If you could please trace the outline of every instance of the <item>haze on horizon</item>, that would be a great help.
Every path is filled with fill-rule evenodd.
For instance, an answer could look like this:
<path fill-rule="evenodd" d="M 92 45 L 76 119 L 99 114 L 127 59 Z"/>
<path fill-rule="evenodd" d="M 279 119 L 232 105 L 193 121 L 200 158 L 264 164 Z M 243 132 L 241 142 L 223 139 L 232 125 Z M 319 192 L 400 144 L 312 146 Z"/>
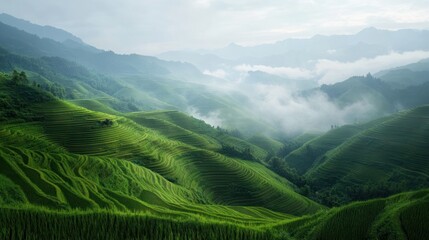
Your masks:
<path fill-rule="evenodd" d="M 41 0 L 37 1 L 19 0 L 9 0 L 2 4 L 0 11 L 42 25 L 49 25 L 69 31 L 90 44 L 100 48 L 121 53 L 135 53 L 153 55 L 167 51 L 204 48 L 209 49 L 223 47 L 233 42 L 246 46 L 278 41 L 288 38 L 310 37 L 317 34 L 350 34 L 367 27 L 390 29 L 410 28 L 429 29 L 429 2 L 420 0 L 401 1 L 395 0 L 367 1 L 349 0 L 340 2 L 332 0 L 317 1 L 313 0 L 297 1 L 288 1 L 272 0 L 268 1 L 244 0 L 227 1 L 223 0 L 179 0 L 174 2 L 163 0 L 126 0 L 119 2 L 111 0 L 83 1 L 85 0 L 67 1 Z"/>

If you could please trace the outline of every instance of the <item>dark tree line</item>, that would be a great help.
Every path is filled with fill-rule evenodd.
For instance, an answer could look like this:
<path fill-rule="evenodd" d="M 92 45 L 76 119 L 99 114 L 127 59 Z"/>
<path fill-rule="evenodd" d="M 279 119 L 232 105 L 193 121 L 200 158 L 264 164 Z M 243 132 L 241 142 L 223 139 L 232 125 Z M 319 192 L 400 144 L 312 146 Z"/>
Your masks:
<path fill-rule="evenodd" d="M 233 146 L 222 144 L 222 147 L 219 152 L 230 157 L 238 158 L 246 160 L 257 161 L 257 159 L 252 153 L 250 148 L 246 148 L 242 150 L 238 149 Z"/>

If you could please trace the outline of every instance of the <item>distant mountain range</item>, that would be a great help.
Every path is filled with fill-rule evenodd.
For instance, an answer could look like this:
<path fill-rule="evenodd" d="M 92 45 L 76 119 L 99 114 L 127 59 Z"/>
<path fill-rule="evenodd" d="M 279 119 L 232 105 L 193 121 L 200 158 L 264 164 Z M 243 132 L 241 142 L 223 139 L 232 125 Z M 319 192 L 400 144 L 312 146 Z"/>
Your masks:
<path fill-rule="evenodd" d="M 212 112 L 218 112 L 223 115 L 230 128 L 256 128 L 264 125 L 248 117 L 245 109 L 240 109 L 233 97 L 221 93 L 215 94 L 204 84 L 213 80 L 213 78 L 202 74 L 199 70 L 189 63 L 171 62 L 152 57 L 133 54 L 129 55 L 119 55 L 109 51 L 103 51 L 79 42 L 76 42 L 72 45 L 49 38 L 40 38 L 44 35 L 38 31 L 39 26 L 26 22 L 26 26 L 30 26 L 36 34 L 31 34 L 19 29 L 0 22 L 0 47 L 3 53 L 0 65 L 0 71 L 10 71 L 15 68 L 28 71 L 32 80 L 42 84 L 57 84 L 66 89 L 66 98 L 73 98 L 104 97 L 108 96 L 120 102 L 131 102 L 138 109 L 152 110 L 161 109 L 180 110 L 186 112 L 193 112 L 202 116 L 208 116 Z M 116 109 L 122 111 L 130 111 L 126 104 L 115 104 Z M 16 18 L 14 22 L 25 22 Z M 61 73 L 62 76 L 54 76 L 53 73 L 57 74 Z M 60 35 L 64 32 L 58 29 Z"/>
<path fill-rule="evenodd" d="M 315 60 L 322 59 L 335 60 L 343 62 L 354 61 L 363 58 L 373 58 L 380 55 L 384 55 L 392 52 L 423 51 L 429 51 L 429 30 L 420 30 L 406 29 L 394 31 L 384 30 L 373 28 L 367 28 L 354 35 L 335 35 L 329 36 L 319 35 L 306 39 L 288 39 L 274 43 L 246 47 L 235 44 L 231 44 L 224 48 L 213 50 L 177 51 L 167 52 L 159 55 L 160 58 L 168 60 L 185 61 L 193 64 L 202 70 L 208 69 L 212 70 L 224 67 L 226 64 L 231 66 L 241 64 L 266 65 L 276 67 L 286 66 L 293 67 L 303 67 L 311 65 Z"/>
<path fill-rule="evenodd" d="M 56 28 L 51 26 L 43 26 L 37 25 L 25 20 L 16 18 L 3 12 L 0 16 L 0 21 L 8 25 L 22 30 L 29 33 L 34 34 L 42 38 L 48 38 L 60 42 L 65 43 L 63 42 L 73 41 L 80 44 L 85 44 L 81 39 L 70 33 L 61 29 Z"/>
<path fill-rule="evenodd" d="M 238 129 L 247 134 L 253 134 L 258 128 L 268 134 L 277 134 L 279 125 L 291 125 L 282 122 L 285 117 L 277 114 L 273 117 L 265 111 L 270 109 L 262 106 L 268 99 L 266 93 L 259 93 L 256 89 L 288 89 L 288 96 L 277 95 L 275 101 L 284 101 L 280 98 L 289 98 L 311 107 L 313 95 L 308 93 L 322 93 L 327 96 L 326 103 L 336 107 L 337 111 L 364 102 L 373 106 L 370 110 L 365 109 L 345 115 L 341 119 L 320 121 L 314 120 L 312 126 L 306 125 L 308 129 L 327 130 L 331 124 L 340 124 L 366 121 L 397 111 L 429 102 L 426 96 L 428 65 L 425 61 L 374 74 L 375 78 L 354 77 L 346 81 L 331 85 L 318 86 L 314 80 L 303 81 L 285 76 L 279 76 L 260 71 L 249 71 L 243 76 L 237 73 L 231 77 L 233 82 L 206 75 L 189 63 L 165 61 L 154 57 L 135 55 L 119 55 L 109 51 L 104 51 L 88 45 L 73 35 L 62 30 L 47 26 L 40 26 L 2 13 L 0 17 L 0 48 L 4 48 L 0 65 L 0 70 L 9 71 L 16 68 L 28 71 L 31 79 L 45 86 L 55 84 L 56 89 L 65 88 L 63 97 L 76 99 L 91 98 L 110 98 L 110 101 L 101 100 L 117 111 L 170 109 L 191 113 L 215 125 L 231 129 Z M 407 30 L 393 31 L 379 30 L 370 27 L 355 35 L 317 36 L 310 39 L 291 39 L 272 44 L 249 47 L 243 47 L 233 44 L 223 49 L 208 51 L 197 51 L 189 54 L 215 65 L 221 64 L 227 71 L 237 63 L 266 63 L 257 61 L 264 59 L 277 59 L 271 54 L 277 54 L 282 61 L 290 61 L 311 64 L 311 59 L 326 58 L 344 61 L 375 56 L 393 51 L 429 50 L 428 31 Z M 296 134 L 302 132 L 302 127 L 287 126 L 285 132 Z M 201 61 L 192 62 L 201 68 Z M 286 62 L 273 64 L 283 66 Z M 236 83 L 235 79 L 243 79 Z M 288 107 L 279 105 L 283 109 Z"/>

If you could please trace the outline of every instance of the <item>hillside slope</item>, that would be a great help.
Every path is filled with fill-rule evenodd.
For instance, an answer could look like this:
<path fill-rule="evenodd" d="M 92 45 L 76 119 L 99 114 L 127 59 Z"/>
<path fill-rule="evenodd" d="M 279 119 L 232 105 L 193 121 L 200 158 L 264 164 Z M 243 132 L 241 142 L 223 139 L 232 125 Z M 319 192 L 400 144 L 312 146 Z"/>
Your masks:
<path fill-rule="evenodd" d="M 290 183 L 275 174 L 259 163 L 233 158 L 211 151 L 209 147 L 190 145 L 184 141 L 171 140 L 155 131 L 144 127 L 125 117 L 96 112 L 65 102 L 51 98 L 35 104 L 28 103 L 27 107 L 32 115 L 37 116 L 39 120 L 26 123 L 2 123 L 0 130 L 2 136 L 1 149 L 1 174 L 12 182 L 9 186 L 15 186 L 20 193 L 16 199 L 12 196 L 3 201 L 27 203 L 58 208 L 69 207 L 128 209 L 140 210 L 151 209 L 147 205 L 157 205 L 170 210 L 201 209 L 200 204 L 237 206 L 257 206 L 292 215 L 302 215 L 317 211 L 321 206 L 296 193 Z M 3 89 L 3 95 L 20 95 L 19 88 L 10 87 Z M 174 130 L 181 128 L 170 123 Z M 210 139 L 207 135 L 201 138 Z M 29 92 L 33 88 L 26 87 Z"/>
<path fill-rule="evenodd" d="M 332 130 L 323 135 L 309 141 L 302 146 L 287 155 L 284 160 L 289 166 L 296 169 L 299 174 L 303 174 L 315 164 L 323 157 L 326 152 L 335 148 L 344 142 L 349 138 L 362 131 L 364 128 L 360 126 L 348 125 Z"/>
<path fill-rule="evenodd" d="M 427 150 L 429 143 L 429 106 L 423 106 L 414 109 L 398 113 L 362 131 L 323 155 L 318 163 L 308 170 L 305 176 L 311 186 L 317 191 L 349 200 L 367 199 L 412 189 L 416 189 L 429 186 L 429 154 Z"/>
<path fill-rule="evenodd" d="M 283 232 L 292 239 L 324 239 L 328 240 L 337 239 L 363 240 L 368 239 L 396 239 L 400 240 L 405 239 L 419 240 L 427 239 L 429 232 L 427 225 L 429 218 L 427 212 L 429 209 L 429 190 L 423 190 L 421 191 L 405 193 L 386 198 L 354 203 L 341 207 L 332 209 L 328 211 L 319 213 L 315 215 L 293 220 L 275 227 L 278 231 Z"/>
<path fill-rule="evenodd" d="M 21 209 L 11 208 L 0 208 L 0 238 L 8 239 L 13 238 L 28 239 L 32 238 L 43 239 L 47 238 L 88 239 L 217 239 L 233 239 L 308 240 L 318 239 L 323 240 L 345 239 L 358 240 L 372 239 L 413 240 L 425 240 L 429 233 L 427 228 L 429 204 L 429 189 L 420 191 L 404 193 L 387 198 L 354 203 L 341 207 L 317 213 L 313 215 L 283 220 L 258 226 L 251 225 L 235 224 L 199 217 L 190 216 L 186 218 L 178 218 L 174 216 L 158 216 L 147 213 L 126 213 L 99 211 L 84 211 L 80 210 L 68 211 L 56 211 L 44 209 L 27 207 Z M 48 232 L 45 227 L 49 226 Z"/>

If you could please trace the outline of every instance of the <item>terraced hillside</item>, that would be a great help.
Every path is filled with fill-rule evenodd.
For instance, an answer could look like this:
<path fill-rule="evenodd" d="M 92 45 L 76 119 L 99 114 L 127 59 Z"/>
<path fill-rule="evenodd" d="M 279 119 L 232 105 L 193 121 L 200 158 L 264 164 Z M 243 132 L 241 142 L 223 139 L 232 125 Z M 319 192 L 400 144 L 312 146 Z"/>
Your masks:
<path fill-rule="evenodd" d="M 154 215 L 150 213 L 110 212 L 99 210 L 82 211 L 82 210 L 61 211 L 30 207 L 14 208 L 0 208 L 0 238 L 5 239 L 17 238 L 22 239 L 44 239 L 48 238 L 87 239 L 229 239 L 267 239 L 274 240 L 279 239 L 286 240 L 305 239 L 309 240 L 316 239 L 325 240 L 340 239 L 363 240 L 368 239 L 423 240 L 427 238 L 429 231 L 427 224 L 429 217 L 426 213 L 429 209 L 429 189 L 420 191 L 404 193 L 387 198 L 354 203 L 341 207 L 319 212 L 313 215 L 279 220 L 277 222 L 258 225 L 246 225 L 239 223 L 231 224 L 227 222 L 201 216 L 197 217 L 190 215 L 185 218 L 173 215 L 167 216 Z"/>
<path fill-rule="evenodd" d="M 429 152 L 427 151 L 429 144 L 429 106 L 424 106 L 399 113 L 380 122 L 352 137 L 340 145 L 325 154 L 319 164 L 312 167 L 305 175 L 316 191 L 325 191 L 337 196 L 341 195 L 353 199 L 364 199 L 396 193 L 409 189 L 417 189 L 429 186 Z"/>
<path fill-rule="evenodd" d="M 134 105 L 130 103 L 122 102 L 116 99 L 108 97 L 107 97 L 102 98 L 81 99 L 73 100 L 69 100 L 70 102 L 74 104 L 88 109 L 93 111 L 107 113 L 107 114 L 122 115 L 122 112 L 130 112 L 138 110 Z"/>
<path fill-rule="evenodd" d="M 283 143 L 280 142 L 274 139 L 270 138 L 266 136 L 261 135 L 257 135 L 249 138 L 247 141 L 265 150 L 270 153 L 275 154 L 277 154 L 283 146 Z"/>
<path fill-rule="evenodd" d="M 154 112 L 142 112 L 132 113 L 126 116 L 144 126 L 150 128 L 171 139 L 183 142 L 187 144 L 193 145 L 197 144 L 200 147 L 213 150 L 220 151 L 222 146 L 230 147 L 239 152 L 243 152 L 247 149 L 257 160 L 263 160 L 267 156 L 269 148 L 272 147 L 277 148 L 278 143 L 273 140 L 266 145 L 272 144 L 267 150 L 249 142 L 226 133 L 221 130 L 214 129 L 214 128 L 204 122 L 177 111 L 156 111 Z"/>
<path fill-rule="evenodd" d="M 15 186 L 18 193 L 16 200 L 13 194 L 6 198 L 4 202 L 16 202 L 61 208 L 67 207 L 96 208 L 107 208 L 125 210 L 161 211 L 155 209 L 162 208 L 166 211 L 194 212 L 201 214 L 202 209 L 209 210 L 211 205 L 221 205 L 237 206 L 227 209 L 257 216 L 277 215 L 268 209 L 284 213 L 276 216 L 284 217 L 284 214 L 301 215 L 315 212 L 323 207 L 296 193 L 290 183 L 275 174 L 259 163 L 228 157 L 200 146 L 194 146 L 183 141 L 172 140 L 125 117 L 92 111 L 76 105 L 53 99 L 31 105 L 32 114 L 41 120 L 24 123 L 1 124 L 0 133 L 2 137 L 1 148 L 1 157 L 2 167 L 0 172 L 7 180 L 10 190 Z M 225 207 L 218 206 L 209 214 L 220 215 Z M 181 128 L 170 123 L 174 131 Z M 225 217 L 239 215 L 226 213 Z M 20 94 L 11 90 L 10 94 Z M 210 136 L 201 137 L 210 140 Z"/>
<path fill-rule="evenodd" d="M 174 184 L 164 179 L 160 175 L 126 161 L 114 159 L 68 154 L 49 154 L 44 152 L 27 150 L 11 147 L 0 147 L 1 178 L 2 182 L 1 190 L 2 196 L 0 204 L 4 206 L 25 206 L 29 204 L 60 209 L 78 208 L 83 209 L 109 209 L 121 211 L 142 211 L 161 216 L 203 216 L 224 221 L 240 222 L 248 224 L 258 224 L 286 218 L 290 216 L 255 207 L 241 207 L 231 208 L 223 206 L 203 204 L 204 198 L 180 186 Z"/>
<path fill-rule="evenodd" d="M 55 211 L 35 208 L 13 209 L 4 209 L 0 208 L 0 239 L 93 239 L 97 240 L 112 239 L 141 239 L 145 240 L 158 239 L 195 239 L 228 240 L 255 239 L 268 240 L 275 239 L 275 235 L 268 231 L 255 227 L 210 220 L 199 218 L 184 218 L 180 219 L 170 218 L 150 214 L 98 211 Z"/>
<path fill-rule="evenodd" d="M 322 135 L 318 137 L 312 139 L 304 144 L 303 145 L 286 156 L 284 160 L 289 166 L 296 169 L 298 173 L 303 174 L 307 172 L 313 166 L 317 166 L 322 160 L 325 154 L 331 150 L 334 149 L 352 137 L 360 133 L 366 129 L 378 123 L 384 119 L 378 119 L 376 120 L 365 124 L 357 125 L 348 125 L 333 129 Z"/>
<path fill-rule="evenodd" d="M 160 134 L 172 140 L 179 141 L 186 144 L 196 147 L 211 150 L 218 150 L 222 147 L 217 140 L 204 134 L 199 133 L 201 129 L 206 132 L 213 132 L 211 127 L 202 122 L 198 122 L 198 126 L 196 126 L 189 128 L 184 128 L 164 119 L 160 118 L 152 117 L 159 115 L 154 113 L 132 113 L 127 115 L 130 119 L 143 126 L 155 130 Z M 185 122 L 194 121 L 191 117 L 186 116 L 184 119 Z M 159 114 L 166 114 L 163 112 L 159 112 Z"/>
<path fill-rule="evenodd" d="M 294 239 L 347 239 L 354 240 L 377 239 L 408 239 L 413 240 L 422 239 L 427 239 L 429 232 L 427 225 L 429 218 L 428 212 L 429 208 L 429 190 L 423 190 L 421 191 L 404 193 L 387 198 L 354 203 L 310 216 L 289 220 L 284 224 L 280 224 L 274 227 L 277 230 Z"/>

